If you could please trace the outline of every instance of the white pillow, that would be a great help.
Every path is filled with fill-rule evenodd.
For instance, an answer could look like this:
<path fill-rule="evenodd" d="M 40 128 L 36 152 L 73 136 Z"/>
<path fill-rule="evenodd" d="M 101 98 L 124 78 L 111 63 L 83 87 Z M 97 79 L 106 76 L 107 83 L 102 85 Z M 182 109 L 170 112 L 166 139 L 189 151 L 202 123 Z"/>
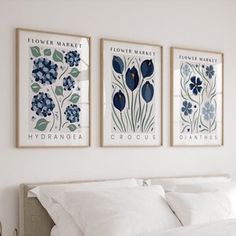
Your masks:
<path fill-rule="evenodd" d="M 167 178 L 155 178 L 144 181 L 150 185 L 162 185 L 164 189 L 166 192 L 175 191 L 176 186 L 181 184 L 185 184 L 204 183 L 213 183 L 211 182 L 218 183 L 223 183 L 231 181 L 229 180 L 231 179 L 225 176 L 214 176 L 216 177 L 211 176 L 209 177 L 191 177 Z"/>
<path fill-rule="evenodd" d="M 170 206 L 183 225 L 194 225 L 198 224 L 214 222 L 220 220 L 227 219 L 236 218 L 236 189 L 225 191 L 210 192 L 198 193 L 173 193 L 175 192 L 167 193 L 166 196 L 167 200 Z"/>
<path fill-rule="evenodd" d="M 67 192 L 61 195 L 57 195 L 54 199 L 64 207 L 66 211 L 70 213 L 76 223 L 82 230 L 85 236 L 126 236 L 141 235 L 177 227 L 182 225 L 180 223 L 169 207 L 164 197 L 164 189 L 160 186 L 151 186 L 149 187 L 141 187 L 117 188 L 92 191 Z"/>
<path fill-rule="evenodd" d="M 77 226 L 72 218 L 57 202 L 53 201 L 53 197 L 59 194 L 64 193 L 68 191 L 79 191 L 93 189 L 93 190 L 106 187 L 106 188 L 110 188 L 131 187 L 138 186 L 135 179 L 122 179 L 124 180 L 105 181 L 95 182 L 77 183 L 67 184 L 45 185 L 39 186 L 29 191 L 28 196 L 31 197 L 37 197 L 44 208 L 45 208 L 56 225 L 60 236 L 83 236 L 81 229 Z"/>
<path fill-rule="evenodd" d="M 175 192 L 187 192 L 191 193 L 204 192 L 212 192 L 222 190 L 228 190 L 236 188 L 236 182 L 227 182 L 225 183 L 211 183 L 193 184 L 187 184 L 177 185 L 175 189 Z"/>

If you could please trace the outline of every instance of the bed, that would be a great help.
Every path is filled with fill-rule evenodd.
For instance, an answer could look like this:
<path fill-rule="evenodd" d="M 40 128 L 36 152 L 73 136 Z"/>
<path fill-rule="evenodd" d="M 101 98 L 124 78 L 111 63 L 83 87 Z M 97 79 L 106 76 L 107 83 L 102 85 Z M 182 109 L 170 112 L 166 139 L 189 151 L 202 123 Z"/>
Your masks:
<path fill-rule="evenodd" d="M 50 217 L 47 212 L 40 203 L 37 198 L 29 198 L 28 195 L 29 190 L 41 185 L 61 184 L 82 183 L 86 183 L 91 181 L 72 181 L 68 182 L 45 183 L 21 184 L 20 187 L 20 205 L 19 203 L 20 209 L 20 215 L 19 222 L 20 226 L 19 228 L 20 236 L 50 236 L 50 233 L 54 225 L 53 221 Z M 164 178 L 153 177 L 144 179 L 144 184 L 146 184 L 145 179 L 149 179 L 149 181 L 153 180 L 159 184 L 159 180 L 161 180 Z M 215 177 L 229 178 L 229 175 L 217 175 L 213 176 L 206 176 L 206 178 L 210 177 L 214 178 Z M 177 177 L 169 177 L 164 180 L 170 180 Z M 191 177 L 183 177 L 189 179 L 194 178 L 197 176 L 192 176 Z M 236 225 L 236 221 L 230 223 Z M 199 178 L 205 178 L 203 175 Z M 100 179 L 96 181 L 101 181 Z M 176 232 L 176 236 L 177 234 L 179 232 Z M 179 178 L 184 178 L 182 177 L 178 177 Z"/>

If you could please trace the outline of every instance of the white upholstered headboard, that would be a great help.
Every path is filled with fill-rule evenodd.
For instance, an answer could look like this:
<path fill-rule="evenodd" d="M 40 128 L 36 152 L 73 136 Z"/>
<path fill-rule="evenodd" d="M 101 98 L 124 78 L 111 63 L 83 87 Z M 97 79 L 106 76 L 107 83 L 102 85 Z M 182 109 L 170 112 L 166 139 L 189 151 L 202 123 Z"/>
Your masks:
<path fill-rule="evenodd" d="M 71 181 L 69 182 L 56 182 L 44 183 L 22 184 L 20 186 L 20 198 L 19 196 L 20 205 L 19 203 L 20 209 L 19 229 L 20 235 L 18 236 L 50 236 L 50 232 L 54 224 L 54 223 L 46 211 L 39 202 L 36 198 L 27 198 L 28 191 L 33 188 L 40 185 L 55 184 L 64 184 L 75 183 L 92 182 L 90 181 Z M 197 177 L 216 177 L 221 176 L 229 177 L 229 175 L 224 175 L 220 175 L 206 176 L 192 176 L 170 177 L 153 177 L 139 178 L 141 179 L 166 178 L 175 178 L 190 177 L 188 178 Z M 95 181 L 104 181 L 102 180 L 92 180 Z"/>

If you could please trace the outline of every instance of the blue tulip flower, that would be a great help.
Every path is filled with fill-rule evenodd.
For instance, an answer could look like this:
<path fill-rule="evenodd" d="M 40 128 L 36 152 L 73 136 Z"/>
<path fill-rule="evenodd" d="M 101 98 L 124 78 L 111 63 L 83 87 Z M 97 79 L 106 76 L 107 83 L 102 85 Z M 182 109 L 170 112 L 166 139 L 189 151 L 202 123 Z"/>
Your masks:
<path fill-rule="evenodd" d="M 154 93 L 154 88 L 152 84 L 149 81 L 145 82 L 145 83 L 142 88 L 142 96 L 146 103 L 148 103 L 152 100 Z"/>
<path fill-rule="evenodd" d="M 144 60 L 141 65 L 141 71 L 143 78 L 144 78 L 148 77 L 152 75 L 154 71 L 154 66 L 152 60 Z"/>
<path fill-rule="evenodd" d="M 126 73 L 126 83 L 129 89 L 133 92 L 137 87 L 139 83 L 139 77 L 137 69 L 136 69 L 134 65 L 131 69 L 129 68 Z"/>
<path fill-rule="evenodd" d="M 124 69 L 124 65 L 123 61 L 120 57 L 116 56 L 113 56 L 112 65 L 113 65 L 113 69 L 114 69 L 116 73 L 122 74 Z"/>
<path fill-rule="evenodd" d="M 115 94 L 113 98 L 113 103 L 116 109 L 117 109 L 121 112 L 124 108 L 126 103 L 126 99 L 125 96 L 121 91 L 120 89 L 119 92 L 115 93 Z"/>

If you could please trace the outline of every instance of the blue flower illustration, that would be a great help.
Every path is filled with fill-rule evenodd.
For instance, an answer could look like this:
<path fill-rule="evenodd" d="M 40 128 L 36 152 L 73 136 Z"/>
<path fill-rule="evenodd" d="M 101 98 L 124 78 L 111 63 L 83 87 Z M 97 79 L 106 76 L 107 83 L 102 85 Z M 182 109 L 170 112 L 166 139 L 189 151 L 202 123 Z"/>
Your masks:
<path fill-rule="evenodd" d="M 185 64 L 182 69 L 182 72 L 184 76 L 188 76 L 190 73 L 191 72 L 190 68 L 188 64 Z"/>
<path fill-rule="evenodd" d="M 203 108 L 202 109 L 202 113 L 204 117 L 205 120 L 208 121 L 214 118 L 215 114 L 215 109 L 214 105 L 209 102 L 206 102 Z"/>
<path fill-rule="evenodd" d="M 134 65 L 131 69 L 129 68 L 126 73 L 126 83 L 128 87 L 132 92 L 137 88 L 139 81 L 139 77 L 137 69 L 136 69 Z"/>
<path fill-rule="evenodd" d="M 143 78 L 144 78 L 148 77 L 152 75 L 154 71 L 154 66 L 152 60 L 144 60 L 141 65 L 141 71 Z"/>
<path fill-rule="evenodd" d="M 70 76 L 66 77 L 64 77 L 63 80 L 63 84 L 64 90 L 68 90 L 69 91 L 73 89 L 74 87 L 75 89 L 75 80 Z"/>
<path fill-rule="evenodd" d="M 189 85 L 191 91 L 192 89 L 193 94 L 196 95 L 201 92 L 202 88 L 202 80 L 201 82 L 200 78 L 196 78 L 196 76 L 194 76 L 190 78 L 191 82 Z"/>
<path fill-rule="evenodd" d="M 73 104 L 72 104 L 68 106 L 67 107 L 64 113 L 66 115 L 66 119 L 71 123 L 74 123 L 79 122 L 80 114 L 80 109 L 77 105 Z"/>
<path fill-rule="evenodd" d="M 57 73 L 58 67 L 58 65 L 46 58 L 37 58 L 39 59 L 35 59 L 33 63 L 33 67 L 32 74 L 35 79 L 36 82 L 40 82 L 42 84 L 51 84 L 55 82 L 57 78 L 58 72 Z"/>
<path fill-rule="evenodd" d="M 70 67 L 77 66 L 78 66 L 80 59 L 81 61 L 80 56 L 80 55 L 76 50 L 74 51 L 70 51 L 66 53 L 65 58 L 66 63 L 69 64 Z"/>
<path fill-rule="evenodd" d="M 190 102 L 184 101 L 183 104 L 182 108 L 181 109 L 181 110 L 184 114 L 186 116 L 191 114 L 192 112 L 192 104 Z"/>
<path fill-rule="evenodd" d="M 46 117 L 51 115 L 54 108 L 55 108 L 55 104 L 54 104 L 53 100 L 48 93 L 45 93 L 41 92 L 34 96 L 33 96 L 31 104 L 32 105 L 31 110 L 36 112 L 37 115 L 40 116 Z"/>
<path fill-rule="evenodd" d="M 116 109 L 117 109 L 121 112 L 124 108 L 126 103 L 126 99 L 125 96 L 121 91 L 120 89 L 119 92 L 115 93 L 115 94 L 113 98 L 113 103 Z"/>
<path fill-rule="evenodd" d="M 113 68 L 116 72 L 117 73 L 122 74 L 124 69 L 124 65 L 123 61 L 120 57 L 116 56 L 113 56 L 113 58 L 112 62 Z"/>
<path fill-rule="evenodd" d="M 152 84 L 149 81 L 145 82 L 145 83 L 142 88 L 142 96 L 146 103 L 148 103 L 152 100 L 154 93 L 154 88 Z"/>
<path fill-rule="evenodd" d="M 215 72 L 213 66 L 211 65 L 209 66 L 207 66 L 206 69 L 206 74 L 209 78 L 210 79 L 214 76 Z"/>

